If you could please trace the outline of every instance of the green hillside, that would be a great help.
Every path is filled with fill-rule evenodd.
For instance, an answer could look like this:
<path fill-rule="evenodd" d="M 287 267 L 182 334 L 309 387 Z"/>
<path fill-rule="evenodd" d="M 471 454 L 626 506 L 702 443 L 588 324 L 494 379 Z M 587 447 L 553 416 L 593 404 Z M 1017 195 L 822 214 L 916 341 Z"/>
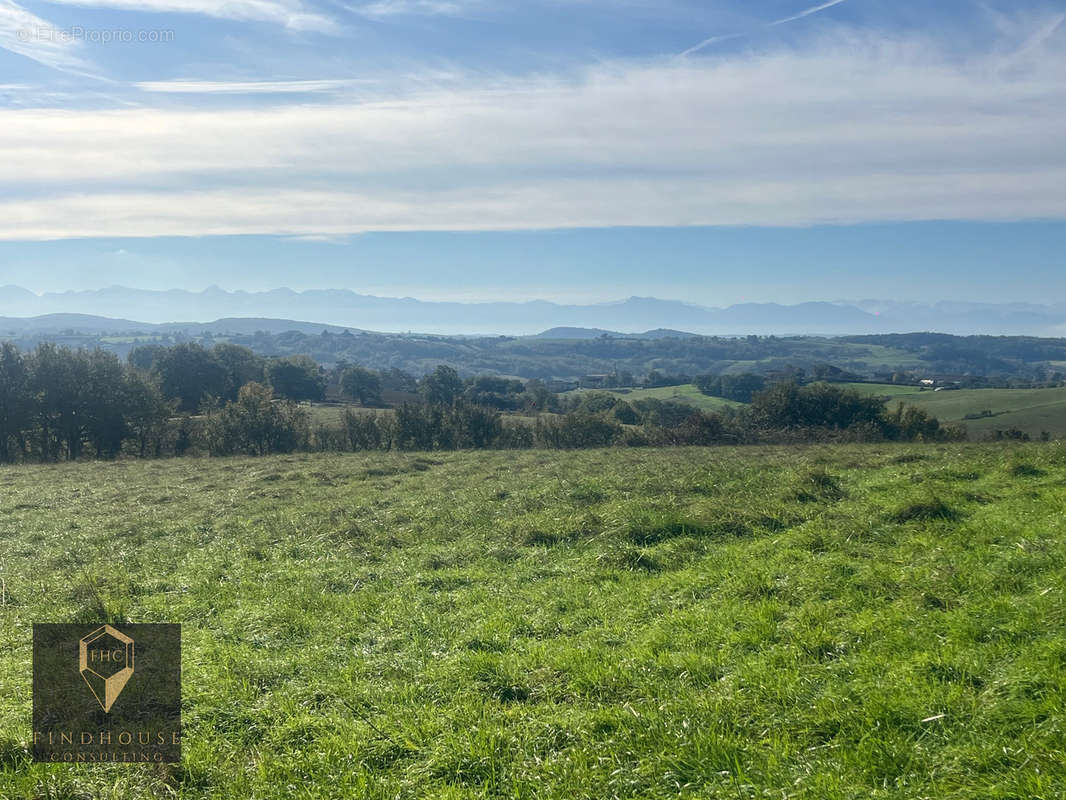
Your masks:
<path fill-rule="evenodd" d="M 893 402 L 901 401 L 921 407 L 944 422 L 957 422 L 965 425 L 972 438 L 984 438 L 994 431 L 1015 427 L 1036 438 L 1045 430 L 1057 437 L 1066 436 L 1066 388 L 1032 389 L 967 389 L 935 392 L 931 390 L 918 391 L 912 387 L 904 387 L 888 384 L 852 384 L 861 392 L 886 396 Z M 978 415 L 989 410 L 993 416 L 966 420 L 966 415 Z"/>
<path fill-rule="evenodd" d="M 743 405 L 726 399 L 704 395 L 692 384 L 685 385 L 649 388 L 620 389 L 608 390 L 574 390 L 563 395 L 578 395 L 588 391 L 607 392 L 628 401 L 650 398 L 686 403 L 704 411 L 713 411 L 728 407 L 733 407 Z"/>
<path fill-rule="evenodd" d="M 1066 787 L 1066 521 L 1062 513 L 1066 446 L 1044 445 L 863 446 L 336 455 L 70 464 L 0 469 L 0 788 L 2 798 L 566 798 L 1054 798 Z M 33 764 L 28 760 L 32 622 L 182 622 L 184 693 L 184 763 L 179 766 Z"/>
<path fill-rule="evenodd" d="M 885 397 L 890 406 L 903 402 L 917 406 L 927 411 L 942 422 L 964 425 L 972 439 L 980 441 L 992 435 L 994 431 L 1016 428 L 1037 439 L 1045 430 L 1055 438 L 1066 437 L 1066 388 L 1032 389 L 963 389 L 938 392 L 905 385 L 865 383 L 844 384 L 863 394 Z M 708 412 L 739 404 L 723 399 L 702 395 L 694 385 L 650 389 L 612 390 L 613 394 L 629 399 L 652 397 L 684 402 Z M 979 415 L 988 410 L 993 415 L 976 419 L 966 419 L 966 415 Z"/>

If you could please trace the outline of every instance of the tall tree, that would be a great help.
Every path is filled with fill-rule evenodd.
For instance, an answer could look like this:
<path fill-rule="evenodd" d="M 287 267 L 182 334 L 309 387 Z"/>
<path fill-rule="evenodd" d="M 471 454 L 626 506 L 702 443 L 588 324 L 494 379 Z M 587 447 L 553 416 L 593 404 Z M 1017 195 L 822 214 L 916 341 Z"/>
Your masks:
<path fill-rule="evenodd" d="M 51 343 L 40 343 L 31 357 L 29 386 L 34 405 L 40 454 L 44 460 L 59 460 L 64 454 L 71 460 L 81 457 L 85 419 L 85 392 L 88 385 L 88 360 L 84 351 L 75 352 Z"/>
<path fill-rule="evenodd" d="M 24 431 L 28 424 L 29 407 L 27 389 L 29 371 L 26 362 L 19 350 L 11 342 L 5 342 L 0 348 L 0 462 L 6 463 L 13 460 L 12 443 L 18 443 L 19 449 L 24 449 Z"/>
<path fill-rule="evenodd" d="M 318 364 L 307 355 L 297 355 L 271 361 L 267 367 L 267 374 L 271 388 L 276 395 L 295 401 L 308 400 L 321 400 L 325 391 L 325 379 Z"/>
<path fill-rule="evenodd" d="M 97 458 L 114 458 L 121 450 L 123 441 L 128 435 L 127 413 L 128 409 L 126 373 L 115 354 L 97 350 L 84 355 L 86 383 L 84 389 L 80 411 L 85 435 L 94 448 Z"/>
<path fill-rule="evenodd" d="M 349 366 L 343 372 L 341 378 L 341 390 L 348 397 L 355 400 L 364 406 L 380 406 L 382 402 L 382 384 L 380 376 L 375 372 L 359 366 Z"/>
<path fill-rule="evenodd" d="M 226 375 L 223 395 L 224 399 L 231 402 L 236 400 L 241 387 L 248 383 L 255 382 L 260 382 L 264 381 L 265 359 L 248 348 L 226 342 L 216 344 L 212 349 L 211 353 L 224 370 Z"/>
<path fill-rule="evenodd" d="M 153 368 L 159 378 L 161 389 L 166 397 L 178 399 L 180 410 L 194 412 L 198 410 L 203 399 L 208 396 L 219 398 L 224 397 L 227 389 L 227 371 L 214 354 L 195 343 L 181 343 L 157 354 Z"/>
<path fill-rule="evenodd" d="M 421 393 L 425 401 L 430 405 L 441 406 L 453 405 L 464 389 L 463 382 L 454 368 L 446 365 L 439 365 L 433 372 L 422 379 L 420 386 Z"/>
<path fill-rule="evenodd" d="M 154 376 L 136 371 L 131 371 L 126 377 L 125 385 L 127 422 L 131 435 L 136 438 L 140 457 L 147 457 L 150 448 L 153 455 L 157 456 L 161 454 L 166 423 L 176 409 L 177 401 L 166 400 Z"/>

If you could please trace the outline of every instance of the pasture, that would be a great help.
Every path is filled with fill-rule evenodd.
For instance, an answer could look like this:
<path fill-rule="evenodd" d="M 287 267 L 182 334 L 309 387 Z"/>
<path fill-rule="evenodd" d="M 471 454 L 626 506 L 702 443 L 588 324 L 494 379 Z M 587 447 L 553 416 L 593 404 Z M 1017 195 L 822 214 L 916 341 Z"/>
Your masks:
<path fill-rule="evenodd" d="M 643 399 L 654 399 L 684 403 L 692 406 L 702 411 L 716 411 L 729 407 L 738 407 L 744 404 L 722 398 L 708 396 L 701 393 L 694 384 L 648 388 L 616 389 L 581 389 L 566 393 L 562 396 L 577 395 L 588 392 L 607 392 L 629 402 L 637 401 Z"/>
<path fill-rule="evenodd" d="M 938 392 L 888 384 L 848 384 L 860 392 L 888 397 L 890 407 L 900 401 L 920 407 L 943 422 L 964 424 L 972 440 L 982 440 L 996 430 L 1004 430 L 1014 427 L 1037 439 L 1044 430 L 1057 438 L 1066 437 L 1066 388 L 1026 389 L 963 389 Z M 965 419 L 969 416 L 980 415 L 986 411 L 992 414 L 974 419 Z"/>
<path fill-rule="evenodd" d="M 864 394 L 884 397 L 891 410 L 899 401 L 916 406 L 935 416 L 942 424 L 960 424 L 965 426 L 972 441 L 983 441 L 996 431 L 1016 428 L 1036 439 L 1046 430 L 1053 438 L 1066 438 L 1066 388 L 1030 389 L 963 389 L 937 392 L 912 386 L 869 383 L 848 383 L 843 385 Z M 649 397 L 686 403 L 704 411 L 716 411 L 726 407 L 742 405 L 732 401 L 704 395 L 692 384 L 680 386 L 626 390 L 604 390 L 629 401 Z M 987 416 L 980 416 L 986 411 L 991 413 Z M 966 419 L 968 415 L 978 417 Z"/>
<path fill-rule="evenodd" d="M 1066 445 L 957 444 L 312 455 L 23 466 L 0 469 L 0 797 L 36 799 L 231 798 L 1062 798 L 1066 781 Z M 34 764 L 29 760 L 31 625 L 34 621 L 182 622 L 185 761 L 179 766 Z"/>

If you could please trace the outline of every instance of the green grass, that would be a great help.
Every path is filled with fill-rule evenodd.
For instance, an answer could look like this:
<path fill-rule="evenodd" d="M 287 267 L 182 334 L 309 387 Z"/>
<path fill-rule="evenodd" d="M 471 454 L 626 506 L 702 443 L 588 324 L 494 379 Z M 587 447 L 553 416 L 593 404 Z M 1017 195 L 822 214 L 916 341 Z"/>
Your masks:
<path fill-rule="evenodd" d="M 1057 437 L 1066 437 L 1066 388 L 1034 389 L 969 389 L 935 392 L 931 390 L 919 391 L 913 387 L 904 387 L 888 384 L 848 384 L 860 392 L 891 397 L 891 403 L 901 401 L 921 407 L 944 422 L 965 424 L 971 438 L 982 439 L 995 430 L 1004 430 L 1015 427 L 1035 437 L 1045 430 Z M 975 420 L 963 419 L 967 414 L 978 414 L 986 410 L 991 411 L 993 416 Z"/>
<path fill-rule="evenodd" d="M 651 388 L 621 389 L 612 390 L 586 389 L 575 390 L 564 394 L 571 395 L 576 395 L 587 392 L 607 392 L 628 401 L 634 401 L 649 398 L 685 403 L 704 411 L 713 411 L 728 407 L 735 407 L 743 405 L 727 399 L 703 395 L 692 383 L 687 385 Z"/>
<path fill-rule="evenodd" d="M 843 383 L 842 386 L 853 389 L 861 394 L 888 397 L 893 399 L 913 396 L 918 397 L 934 393 L 932 389 L 923 391 L 914 386 L 906 385 L 871 383 L 864 382 L 862 383 Z"/>
<path fill-rule="evenodd" d="M 333 428 L 341 428 L 343 424 L 345 411 L 349 409 L 355 413 L 361 414 L 389 415 L 395 413 L 393 408 L 372 408 L 355 405 L 338 403 L 315 403 L 302 406 L 308 411 L 311 425 Z"/>
<path fill-rule="evenodd" d="M 1042 445 L 859 446 L 341 455 L 32 466 L 0 469 L 0 653 L 0 797 L 6 798 L 639 798 L 1060 798 L 1066 795 L 1066 444 Z M 29 762 L 31 622 L 117 621 L 183 622 L 185 761 L 180 767 L 42 765 Z"/>

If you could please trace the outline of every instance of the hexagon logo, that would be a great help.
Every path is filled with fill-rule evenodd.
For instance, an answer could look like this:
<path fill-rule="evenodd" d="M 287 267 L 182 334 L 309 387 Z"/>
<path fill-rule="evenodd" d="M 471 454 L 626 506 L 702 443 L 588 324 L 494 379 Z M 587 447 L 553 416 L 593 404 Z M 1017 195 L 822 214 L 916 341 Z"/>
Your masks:
<path fill-rule="evenodd" d="M 134 672 L 134 639 L 105 624 L 81 639 L 79 643 L 79 671 L 105 713 L 109 712 Z"/>

